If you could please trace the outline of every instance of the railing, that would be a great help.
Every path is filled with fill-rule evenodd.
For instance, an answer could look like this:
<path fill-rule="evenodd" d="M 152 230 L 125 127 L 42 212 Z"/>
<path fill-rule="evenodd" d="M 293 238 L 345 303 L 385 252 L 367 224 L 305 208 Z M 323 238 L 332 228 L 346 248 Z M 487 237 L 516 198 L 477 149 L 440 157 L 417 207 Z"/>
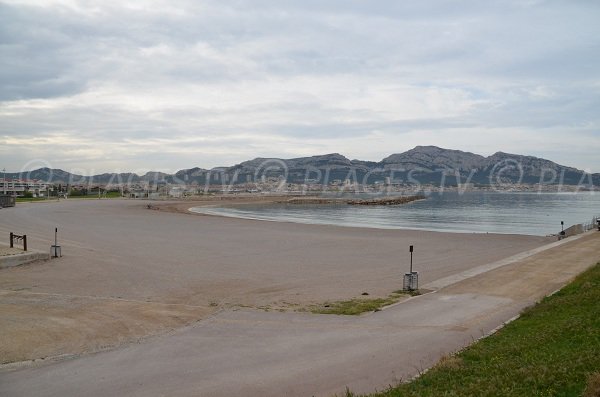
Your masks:
<path fill-rule="evenodd" d="M 592 218 L 591 222 L 587 222 L 582 224 L 582 225 L 584 232 L 595 229 L 598 227 L 599 227 L 598 221 L 600 220 L 600 216 L 596 216 Z"/>
<path fill-rule="evenodd" d="M 11 232 L 10 235 L 10 248 L 14 248 L 14 243 L 22 244 L 24 252 L 25 251 L 27 251 L 27 236 L 25 235 L 17 235 Z"/>

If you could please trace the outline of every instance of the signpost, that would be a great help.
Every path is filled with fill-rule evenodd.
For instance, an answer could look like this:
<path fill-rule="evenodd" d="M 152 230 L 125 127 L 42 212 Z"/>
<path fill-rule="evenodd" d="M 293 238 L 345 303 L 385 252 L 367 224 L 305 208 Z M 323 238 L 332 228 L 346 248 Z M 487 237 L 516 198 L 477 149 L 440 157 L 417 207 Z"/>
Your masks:
<path fill-rule="evenodd" d="M 61 251 L 61 245 L 60 247 L 57 243 L 57 236 L 58 230 L 59 229 L 55 228 L 55 244 L 51 246 L 51 257 L 53 258 L 57 258 L 62 256 Z"/>

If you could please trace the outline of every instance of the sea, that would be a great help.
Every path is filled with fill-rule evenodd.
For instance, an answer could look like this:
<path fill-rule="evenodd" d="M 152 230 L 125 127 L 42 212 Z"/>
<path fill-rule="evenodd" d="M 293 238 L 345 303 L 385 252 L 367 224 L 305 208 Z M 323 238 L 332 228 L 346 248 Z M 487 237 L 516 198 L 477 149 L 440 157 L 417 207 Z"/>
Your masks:
<path fill-rule="evenodd" d="M 447 192 L 426 193 L 426 199 L 405 205 L 387 206 L 368 206 L 300 204 L 269 204 L 243 205 L 232 207 L 196 207 L 194 211 L 207 214 L 268 221 L 287 222 L 387 229 L 403 229 L 467 233 L 490 233 L 544 236 L 558 234 L 562 229 L 561 221 L 565 228 L 576 224 L 592 222 L 593 218 L 600 216 L 600 192 L 555 193 L 539 192 L 493 192 L 485 191 Z"/>

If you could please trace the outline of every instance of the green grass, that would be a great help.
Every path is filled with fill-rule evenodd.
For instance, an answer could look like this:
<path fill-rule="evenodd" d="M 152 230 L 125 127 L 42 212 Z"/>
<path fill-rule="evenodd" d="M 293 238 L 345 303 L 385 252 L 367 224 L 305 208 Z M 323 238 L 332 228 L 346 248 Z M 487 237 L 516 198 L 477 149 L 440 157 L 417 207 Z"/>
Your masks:
<path fill-rule="evenodd" d="M 587 396 L 598 396 L 600 389 L 599 373 L 600 369 L 600 265 L 596 265 L 560 291 L 524 312 L 521 317 L 508 325 L 495 334 L 476 343 L 455 356 L 445 358 L 435 367 L 413 382 L 396 387 L 371 397 L 430 396 L 478 396 L 524 396 L 555 396 L 559 397 L 582 396 L 589 381 Z M 350 391 L 346 396 L 355 396 Z"/>
<path fill-rule="evenodd" d="M 27 198 L 19 197 L 14 200 L 18 203 L 21 202 L 30 202 L 45 201 L 49 199 L 45 197 Z M 50 200 L 56 200 L 56 198 L 50 198 Z"/>
<path fill-rule="evenodd" d="M 367 312 L 377 311 L 386 306 L 396 303 L 405 296 L 399 292 L 395 292 L 386 298 L 357 298 L 345 301 L 331 302 L 327 302 L 322 305 L 314 305 L 309 308 L 309 312 L 316 314 L 352 315 L 358 315 Z"/>
<path fill-rule="evenodd" d="M 52 201 L 56 201 L 58 197 L 50 197 L 48 198 L 44 197 L 30 198 L 19 197 L 15 199 L 17 203 L 30 202 Z M 87 200 L 98 199 L 98 195 L 89 195 L 72 195 L 68 196 L 68 200 Z M 101 195 L 101 199 L 108 199 L 121 198 L 121 192 L 109 192 L 105 195 Z M 60 200 L 64 200 L 62 197 Z"/>

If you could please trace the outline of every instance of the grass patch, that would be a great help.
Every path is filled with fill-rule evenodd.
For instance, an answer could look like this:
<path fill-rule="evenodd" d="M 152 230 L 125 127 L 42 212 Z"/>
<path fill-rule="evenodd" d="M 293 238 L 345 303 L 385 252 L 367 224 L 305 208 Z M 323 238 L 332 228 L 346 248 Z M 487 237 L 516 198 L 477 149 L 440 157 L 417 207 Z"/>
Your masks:
<path fill-rule="evenodd" d="M 30 202 L 45 201 L 49 200 L 49 199 L 45 197 L 27 198 L 22 197 L 18 197 L 14 200 L 18 203 L 21 202 Z M 50 200 L 56 200 L 56 198 L 50 198 Z"/>
<path fill-rule="evenodd" d="M 48 197 L 50 198 L 43 197 L 29 198 L 21 197 L 17 197 L 16 200 L 17 203 L 34 202 L 52 201 L 56 201 L 59 199 L 56 197 Z M 94 199 L 97 200 L 100 198 L 96 195 L 92 195 L 70 196 L 69 195 L 67 200 L 90 200 Z M 101 195 L 101 199 L 114 199 L 121 198 L 120 192 L 109 192 L 105 195 Z M 64 198 L 60 198 L 60 200 L 65 200 Z"/>
<path fill-rule="evenodd" d="M 322 305 L 314 305 L 309 308 L 309 312 L 316 314 L 352 315 L 358 315 L 367 312 L 379 311 L 384 307 L 396 303 L 406 296 L 400 292 L 395 292 L 386 298 L 355 298 L 347 301 L 327 302 Z"/>
<path fill-rule="evenodd" d="M 494 335 L 480 341 L 455 356 L 445 358 L 435 367 L 413 382 L 396 387 L 371 397 L 434 396 L 558 396 L 562 397 L 573 396 L 600 396 L 600 303 L 600 265 L 596 265 L 553 296 L 544 299 L 537 305 L 525 311 L 520 318 L 509 324 Z M 347 397 L 356 395 L 348 391 Z"/>

